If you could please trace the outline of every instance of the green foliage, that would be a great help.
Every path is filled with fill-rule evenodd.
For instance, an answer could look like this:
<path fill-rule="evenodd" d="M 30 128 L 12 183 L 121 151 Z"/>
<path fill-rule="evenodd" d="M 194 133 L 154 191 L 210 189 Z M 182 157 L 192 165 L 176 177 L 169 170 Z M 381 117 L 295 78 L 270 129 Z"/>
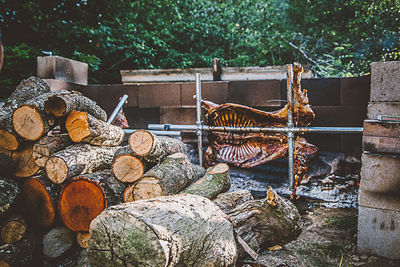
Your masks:
<path fill-rule="evenodd" d="M 296 61 L 310 65 L 316 76 L 348 76 L 359 75 L 369 72 L 371 61 L 400 60 L 400 0 L 350 0 L 346 1 L 338 0 L 196 0 L 192 1 L 176 0 L 138 0 L 134 1 L 114 0 L 0 0 L 0 25 L 6 50 L 5 68 L 0 77 L 0 85 L 11 87 L 35 70 L 36 57 L 44 50 L 60 56 L 76 59 L 90 64 L 90 83 L 111 83 L 120 82 L 119 69 L 207 67 L 211 65 L 212 58 L 218 57 L 225 66 L 259 66 L 288 64 Z"/>

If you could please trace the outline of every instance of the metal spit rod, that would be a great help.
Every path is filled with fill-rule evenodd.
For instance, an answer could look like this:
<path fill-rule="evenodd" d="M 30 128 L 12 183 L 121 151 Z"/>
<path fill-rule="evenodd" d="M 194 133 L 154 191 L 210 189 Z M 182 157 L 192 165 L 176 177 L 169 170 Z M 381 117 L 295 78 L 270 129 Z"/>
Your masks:
<path fill-rule="evenodd" d="M 287 135 L 288 143 L 288 172 L 290 188 L 292 189 L 293 188 L 294 176 L 294 137 L 293 126 L 294 128 L 293 119 L 293 104 L 294 106 L 292 93 L 293 83 L 293 66 L 294 65 L 290 64 L 288 65 L 287 66 L 287 93 L 288 113 L 287 111 L 288 117 L 287 127 L 288 129 Z"/>
<path fill-rule="evenodd" d="M 128 95 L 126 94 L 124 94 L 121 98 L 119 102 L 108 119 L 107 122 L 108 123 L 112 123 L 115 119 L 118 113 L 121 109 L 125 103 L 128 98 Z"/>
<path fill-rule="evenodd" d="M 156 135 L 170 136 L 179 137 L 181 136 L 181 132 L 179 131 L 174 131 L 156 130 L 150 130 L 148 131 Z M 131 134 L 136 131 L 138 130 L 136 129 L 123 129 L 124 133 L 127 134 Z"/>
<path fill-rule="evenodd" d="M 197 114 L 196 121 L 196 131 L 198 139 L 198 145 L 199 163 L 201 167 L 203 164 L 203 155 L 202 136 L 202 132 L 201 111 L 201 103 L 202 99 L 201 92 L 201 78 L 200 73 L 196 73 L 195 75 L 196 91 L 196 116 Z"/>

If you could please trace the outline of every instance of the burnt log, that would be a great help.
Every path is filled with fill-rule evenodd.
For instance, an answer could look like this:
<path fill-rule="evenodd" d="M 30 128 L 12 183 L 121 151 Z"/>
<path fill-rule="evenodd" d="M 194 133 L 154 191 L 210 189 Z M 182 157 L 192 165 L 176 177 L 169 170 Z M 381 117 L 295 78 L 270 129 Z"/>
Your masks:
<path fill-rule="evenodd" d="M 167 195 L 176 194 L 199 178 L 199 174 L 194 171 L 202 171 L 204 176 L 204 169 L 199 169 L 191 163 L 185 154 L 180 153 L 176 153 L 166 157 L 166 159 L 146 172 L 136 184 L 132 191 L 134 201 L 135 200 L 147 199 Z"/>
<path fill-rule="evenodd" d="M 209 200 L 200 196 L 190 195 L 175 195 L 117 205 L 109 208 L 103 212 L 91 223 L 90 232 L 91 236 L 87 255 L 90 266 L 170 266 L 234 266 L 236 259 L 236 246 L 231 223 L 227 220 L 226 215 Z"/>
<path fill-rule="evenodd" d="M 110 170 L 104 170 L 99 172 L 77 176 L 64 185 L 60 195 L 58 208 L 61 220 L 67 227 L 73 231 L 88 231 L 90 222 L 106 208 L 109 206 L 121 203 L 122 194 L 125 187 L 123 184 L 114 178 Z"/>
<path fill-rule="evenodd" d="M 93 172 L 111 167 L 113 157 L 115 153 L 120 147 L 106 147 L 92 146 L 88 144 L 77 144 L 68 147 L 65 149 L 55 153 L 47 161 L 45 167 L 45 171 L 48 178 L 54 183 L 59 184 L 63 183 L 67 179 L 79 175 Z"/>
<path fill-rule="evenodd" d="M 184 143 L 178 139 L 169 137 L 157 136 L 148 131 L 142 130 L 138 130 L 131 134 L 128 141 L 131 149 L 136 155 L 141 156 L 148 161 L 157 163 L 162 161 L 169 155 L 176 153 L 186 153 L 186 147 Z"/>
<path fill-rule="evenodd" d="M 43 254 L 46 258 L 51 259 L 55 259 L 60 257 L 66 254 L 74 245 L 75 239 L 75 235 L 72 231 L 65 227 L 56 227 L 52 229 L 46 234 L 44 235 L 42 243 L 43 245 Z"/>
<path fill-rule="evenodd" d="M 68 134 L 61 134 L 59 135 L 55 135 L 42 137 L 33 147 L 33 151 L 32 153 L 33 159 L 36 165 L 40 167 L 45 167 L 45 164 L 50 156 L 59 151 L 60 151 L 73 144 L 73 143 Z"/>
<path fill-rule="evenodd" d="M 21 240 L 22 239 L 23 239 L 27 231 L 27 225 L 25 221 L 22 216 L 18 215 L 10 215 L 1 226 L 0 234 L 1 238 L 2 241 L 7 244 L 11 244 Z"/>
<path fill-rule="evenodd" d="M 119 127 L 105 122 L 101 120 L 97 119 L 91 115 L 85 112 L 75 111 L 71 111 L 67 117 L 65 126 L 71 139 L 75 142 L 83 142 L 88 143 L 93 145 L 106 146 L 117 146 L 123 142 L 124 136 L 124 131 Z"/>
<path fill-rule="evenodd" d="M 229 166 L 223 162 L 209 168 L 204 176 L 181 191 L 181 193 L 193 194 L 208 198 L 209 199 L 213 199 L 221 193 L 223 193 L 229 190 L 231 186 L 231 180 L 229 174 Z"/>
<path fill-rule="evenodd" d="M 0 111 L 0 147 L 9 150 L 17 150 L 21 140 L 17 134 L 13 131 L 12 122 L 12 115 L 15 109 L 16 109 L 28 100 L 43 94 L 50 92 L 50 89 L 46 82 L 39 78 L 35 77 L 31 77 L 22 81 L 20 84 L 6 101 Z"/>
<path fill-rule="evenodd" d="M 16 201 L 17 197 L 20 193 L 20 191 L 17 183 L 11 179 L 7 179 L 1 178 L 0 181 L 0 216 L 4 214 L 8 211 L 10 207 L 14 206 L 14 202 Z"/>
<path fill-rule="evenodd" d="M 154 166 L 143 159 L 143 158 L 138 156 L 134 153 L 130 149 L 129 145 L 121 147 L 115 154 L 112 165 L 112 171 L 115 176 L 119 181 L 127 183 L 131 183 L 136 181 L 141 178 L 144 173 L 150 169 L 150 166 Z"/>

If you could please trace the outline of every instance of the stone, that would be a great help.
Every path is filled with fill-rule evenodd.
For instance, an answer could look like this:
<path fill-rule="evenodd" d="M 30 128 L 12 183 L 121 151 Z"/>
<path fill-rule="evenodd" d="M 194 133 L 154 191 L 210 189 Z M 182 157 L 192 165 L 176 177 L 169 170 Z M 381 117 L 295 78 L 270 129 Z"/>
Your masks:
<path fill-rule="evenodd" d="M 400 212 L 400 194 L 398 193 L 389 193 L 373 192 L 367 191 L 363 189 L 363 185 L 362 187 L 361 185 L 358 194 L 358 199 L 359 205 L 366 207 L 384 209 L 398 211 Z"/>
<path fill-rule="evenodd" d="M 400 73 L 400 61 L 389 61 L 385 62 L 373 62 L 371 65 L 371 96 L 370 100 L 374 102 L 389 101 L 400 101 L 400 85 L 399 81 Z"/>
<path fill-rule="evenodd" d="M 379 114 L 380 115 L 385 115 L 400 116 L 400 102 L 370 102 L 368 105 L 368 118 L 371 119 L 376 120 Z"/>

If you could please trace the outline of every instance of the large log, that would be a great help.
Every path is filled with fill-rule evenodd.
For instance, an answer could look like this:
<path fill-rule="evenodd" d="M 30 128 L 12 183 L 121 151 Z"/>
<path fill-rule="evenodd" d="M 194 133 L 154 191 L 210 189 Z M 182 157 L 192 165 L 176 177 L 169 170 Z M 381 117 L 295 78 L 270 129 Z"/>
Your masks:
<path fill-rule="evenodd" d="M 0 181 L 0 216 L 4 214 L 8 211 L 10 207 L 12 207 L 20 192 L 18 185 L 14 180 L 1 178 Z"/>
<path fill-rule="evenodd" d="M 21 240 L 12 244 L 7 244 L 0 246 L 0 266 L 10 267 L 17 266 L 41 266 L 40 259 L 40 242 L 36 236 L 30 234 Z"/>
<path fill-rule="evenodd" d="M 53 182 L 59 184 L 63 183 L 67 179 L 79 175 L 94 172 L 98 170 L 106 169 L 111 167 L 113 157 L 115 153 L 120 147 L 106 147 L 92 146 L 88 144 L 77 144 L 68 147 L 65 149 L 55 153 L 47 160 L 45 167 L 47 177 Z"/>
<path fill-rule="evenodd" d="M 147 199 L 167 195 L 176 194 L 202 176 L 194 172 L 200 169 L 194 167 L 185 154 L 180 153 L 176 153 L 166 157 L 166 159 L 146 172 L 132 190 L 133 198 L 135 200 Z M 204 176 L 204 168 L 203 171 Z"/>
<path fill-rule="evenodd" d="M 16 164 L 16 166 L 13 173 L 14 176 L 20 178 L 24 178 L 29 177 L 36 174 L 40 169 L 40 167 L 35 164 L 33 156 L 32 157 L 34 143 L 32 142 L 27 142 L 20 144 L 20 145 L 17 151 L 13 151 L 12 154 L 12 158 L 13 160 Z"/>
<path fill-rule="evenodd" d="M 137 181 L 146 171 L 150 169 L 154 164 L 149 163 L 142 158 L 133 153 L 128 145 L 122 147 L 115 153 L 112 165 L 112 171 L 116 178 L 122 182 L 131 183 Z"/>
<path fill-rule="evenodd" d="M 125 188 L 123 184 L 114 178 L 110 170 L 104 170 L 99 172 L 77 176 L 69 181 L 63 188 L 60 194 L 59 203 L 59 210 L 60 218 L 67 227 L 73 231 L 88 231 L 90 222 L 106 208 L 111 205 L 122 203 L 122 193 Z"/>
<path fill-rule="evenodd" d="M 13 130 L 12 123 L 12 119 L 11 115 L 13 114 L 14 110 L 20 106 L 25 102 L 30 99 L 51 91 L 46 82 L 39 78 L 35 77 L 31 77 L 22 81 L 20 84 L 6 101 L 0 111 L 0 147 L 9 150 L 16 150 L 18 147 L 21 140 L 17 134 Z"/>
<path fill-rule="evenodd" d="M 101 107 L 96 104 L 96 102 L 86 97 L 79 94 L 73 93 L 66 94 L 59 94 L 48 99 L 45 104 L 45 111 L 50 114 L 56 117 L 63 117 L 69 114 L 73 110 L 86 112 L 96 118 L 103 121 L 107 121 L 107 115 L 105 111 Z"/>
<path fill-rule="evenodd" d="M 43 243 L 43 254 L 46 258 L 51 259 L 59 258 L 70 250 L 74 245 L 75 239 L 75 235 L 70 229 L 60 226 L 62 227 L 56 227 L 52 229 L 46 234 L 44 235 L 42 245 Z"/>
<path fill-rule="evenodd" d="M 117 146 L 123 142 L 124 136 L 124 131 L 119 127 L 105 122 L 101 120 L 97 119 L 91 115 L 85 112 L 75 111 L 71 111 L 67 117 L 65 126 L 71 139 L 75 142 L 83 142 L 95 145 L 104 146 Z"/>
<path fill-rule="evenodd" d="M 42 174 L 37 176 L 29 178 L 23 183 L 21 190 L 22 201 L 26 218 L 30 220 L 32 224 L 41 228 L 46 228 L 52 225 L 55 221 L 57 213 L 57 206 L 59 194 L 61 188 L 59 185 L 55 184 L 50 181 Z"/>
<path fill-rule="evenodd" d="M 73 144 L 73 143 L 68 134 L 58 134 L 60 135 L 45 136 L 40 139 L 33 147 L 33 154 L 32 152 L 33 159 L 36 165 L 40 167 L 45 167 L 45 164 L 50 156 L 59 151 L 60 151 Z"/>
<path fill-rule="evenodd" d="M 11 244 L 21 240 L 25 235 L 27 231 L 27 225 L 24 219 L 19 215 L 10 215 L 1 226 L 0 236 L 2 241 L 7 244 Z"/>
<path fill-rule="evenodd" d="M 171 266 L 234 266 L 236 259 L 236 246 L 231 223 L 226 219 L 226 215 L 209 200 L 200 196 L 190 195 L 177 195 L 175 196 L 166 196 L 148 200 L 126 203 L 111 207 L 104 211 L 91 223 L 90 230 L 91 237 L 87 254 L 90 266 L 139 266 L 144 267 Z"/>
<path fill-rule="evenodd" d="M 220 163 L 209 168 L 204 176 L 181 191 L 181 193 L 193 194 L 208 198 L 209 199 L 214 199 L 218 195 L 229 190 L 231 186 L 231 180 L 229 174 L 229 166 L 224 163 Z"/>
<path fill-rule="evenodd" d="M 246 190 L 238 190 L 236 191 L 224 193 L 219 194 L 213 201 L 222 211 L 226 213 L 232 210 L 237 206 L 251 200 L 254 200 L 253 196 L 251 195 L 250 191 Z"/>
<path fill-rule="evenodd" d="M 162 161 L 169 155 L 176 153 L 186 153 L 186 147 L 184 143 L 178 139 L 169 137 L 157 136 L 148 131 L 142 130 L 138 130 L 131 134 L 128 141 L 132 151 L 139 156 L 143 157 L 148 161 L 157 163 Z"/>

